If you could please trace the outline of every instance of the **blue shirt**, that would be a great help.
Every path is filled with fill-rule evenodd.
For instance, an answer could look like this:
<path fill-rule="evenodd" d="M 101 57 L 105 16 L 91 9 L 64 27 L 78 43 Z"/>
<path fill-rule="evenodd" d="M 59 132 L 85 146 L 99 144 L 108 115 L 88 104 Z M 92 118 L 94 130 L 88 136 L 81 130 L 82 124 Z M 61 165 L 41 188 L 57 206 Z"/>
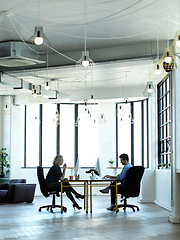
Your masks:
<path fill-rule="evenodd" d="M 132 166 L 129 162 L 125 165 L 124 166 L 121 173 L 118 175 L 117 176 L 117 180 L 122 181 L 120 182 L 125 182 L 126 175 L 128 170 L 129 170 L 130 166 L 131 168 Z"/>

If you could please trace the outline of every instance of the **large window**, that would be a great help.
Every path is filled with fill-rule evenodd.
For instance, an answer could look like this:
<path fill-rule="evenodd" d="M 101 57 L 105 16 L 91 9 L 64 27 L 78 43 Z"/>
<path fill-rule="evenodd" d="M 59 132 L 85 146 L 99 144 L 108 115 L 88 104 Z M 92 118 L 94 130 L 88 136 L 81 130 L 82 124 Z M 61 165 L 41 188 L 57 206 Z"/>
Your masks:
<path fill-rule="evenodd" d="M 79 163 L 80 167 L 90 167 L 88 166 L 94 167 L 98 157 L 99 157 L 99 151 L 98 153 L 99 145 L 99 127 L 98 129 L 99 124 L 98 120 L 99 114 L 99 106 L 96 104 L 92 105 L 88 105 L 88 106 L 83 105 L 79 105 L 78 108 L 78 153 Z"/>
<path fill-rule="evenodd" d="M 26 115 L 25 113 L 26 119 L 26 127 L 25 131 L 26 135 L 26 139 L 25 144 L 26 142 L 25 149 L 25 167 L 36 167 L 39 163 L 39 133 L 40 113 L 39 108 L 40 110 L 40 105 L 36 104 L 31 104 L 33 105 L 27 105 L 25 109 L 26 111 Z"/>
<path fill-rule="evenodd" d="M 131 164 L 136 165 L 142 165 L 149 168 L 149 154 L 148 148 L 149 150 L 148 139 L 148 99 L 139 101 L 122 103 L 117 104 L 117 160 L 117 166 L 119 163 L 118 156 L 123 153 L 127 153 L 129 156 Z"/>
<path fill-rule="evenodd" d="M 56 115 L 57 113 L 57 105 L 55 104 L 43 104 L 42 109 L 42 166 L 44 167 L 48 167 L 52 165 L 52 162 L 54 158 L 56 155 L 56 142 L 57 126 L 57 122 L 58 120 Z"/>
<path fill-rule="evenodd" d="M 60 136 L 59 149 L 59 153 L 63 155 L 65 161 L 68 167 L 73 167 L 75 159 L 74 160 L 75 152 L 74 150 L 75 148 L 75 109 L 74 104 L 61 104 L 60 107 Z"/>
<path fill-rule="evenodd" d="M 158 84 L 158 164 L 162 166 L 163 165 L 167 167 L 171 162 L 171 131 L 172 127 L 171 114 L 171 75 L 168 75 L 166 79 Z"/>
<path fill-rule="evenodd" d="M 78 158 L 79 160 L 79 167 L 94 167 L 99 156 L 99 104 L 43 104 L 32 104 L 25 107 L 25 159 L 23 167 L 36 167 L 40 165 L 44 167 L 50 167 L 56 154 L 62 154 L 68 167 L 73 167 Z M 117 110 L 117 118 L 116 125 L 117 129 L 116 140 L 116 147 L 117 167 L 119 162 L 118 157 L 121 153 L 126 153 L 128 154 L 133 165 L 142 165 L 149 168 L 149 160 L 148 155 L 149 151 L 148 140 L 148 99 L 140 101 L 116 104 Z"/>

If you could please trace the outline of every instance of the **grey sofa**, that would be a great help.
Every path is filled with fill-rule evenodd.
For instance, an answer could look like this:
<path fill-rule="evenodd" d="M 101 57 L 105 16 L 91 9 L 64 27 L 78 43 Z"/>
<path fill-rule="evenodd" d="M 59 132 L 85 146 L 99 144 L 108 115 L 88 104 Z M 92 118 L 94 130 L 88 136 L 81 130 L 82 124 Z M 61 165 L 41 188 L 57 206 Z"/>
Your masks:
<path fill-rule="evenodd" d="M 36 186 L 36 184 L 28 184 L 26 183 L 26 179 L 13 179 L 8 182 L 10 183 L 0 183 L 0 203 L 18 203 L 23 202 L 32 203 L 34 199 L 34 195 Z"/>

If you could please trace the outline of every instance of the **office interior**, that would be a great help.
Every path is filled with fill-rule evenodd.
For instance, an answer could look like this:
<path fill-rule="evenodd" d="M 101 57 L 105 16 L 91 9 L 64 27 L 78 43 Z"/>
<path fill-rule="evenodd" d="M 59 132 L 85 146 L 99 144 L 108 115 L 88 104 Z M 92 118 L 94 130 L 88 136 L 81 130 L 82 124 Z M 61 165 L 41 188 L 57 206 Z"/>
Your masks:
<path fill-rule="evenodd" d="M 148 118 L 149 122 L 148 141 L 149 151 L 148 155 L 149 165 L 145 170 L 141 185 L 141 194 L 139 200 L 139 204 L 146 204 L 153 203 L 168 210 L 167 221 L 174 223 L 180 223 L 180 143 L 179 98 L 180 86 L 179 79 L 180 75 L 179 56 L 180 48 L 174 44 L 178 37 L 180 12 L 180 6 L 179 1 L 154 1 L 150 5 L 149 1 L 84 1 L 80 0 L 76 1 L 71 0 L 67 1 L 28 1 L 16 0 L 1 3 L 0 53 L 5 49 L 16 50 L 18 55 L 23 56 L 23 51 L 31 51 L 27 45 L 37 52 L 38 47 L 31 43 L 31 37 L 36 26 L 41 26 L 47 41 L 44 45 L 39 47 L 38 61 L 42 61 L 37 64 L 25 63 L 25 58 L 20 60 L 20 67 L 10 55 L 10 65 L 0 60 L 1 77 L 0 82 L 0 127 L 1 131 L 0 146 L 8 148 L 8 159 L 11 165 L 9 178 L 25 178 L 28 183 L 37 183 L 35 197 L 42 195 L 40 191 L 37 176 L 36 167 L 21 167 L 24 160 L 24 106 L 35 104 L 63 104 L 67 103 L 78 104 L 89 104 L 92 94 L 99 107 L 99 115 L 103 114 L 107 120 L 103 124 L 99 124 L 99 153 L 98 157 L 100 161 L 102 175 L 107 173 L 114 174 L 115 169 L 109 169 L 108 159 L 117 158 L 116 153 L 116 103 L 136 101 L 136 100 L 148 98 L 149 110 Z M 157 94 L 158 85 L 168 77 L 171 77 L 171 120 L 172 128 L 170 157 L 171 155 L 171 167 L 158 170 L 158 109 Z M 155 64 L 163 58 L 165 49 L 173 45 L 174 66 L 172 70 L 159 75 L 154 74 Z M 82 54 L 88 51 L 90 58 L 90 63 L 89 67 L 83 67 L 80 60 Z M 148 82 L 152 82 L 154 90 L 151 95 L 145 96 L 144 91 Z M 37 100 L 33 100 L 34 84 L 40 96 Z M 47 80 L 52 84 L 50 90 L 46 91 L 45 86 Z M 72 175 L 72 169 L 67 169 L 67 176 Z M 83 178 L 87 169 L 82 169 L 81 173 Z M 32 54 L 29 58 L 34 60 L 37 56 Z M 8 104 L 8 111 L 3 110 Z M 8 56 L 2 55 L 2 60 Z M 93 194 L 99 194 L 97 189 Z M 46 173 L 49 168 L 44 168 Z"/>

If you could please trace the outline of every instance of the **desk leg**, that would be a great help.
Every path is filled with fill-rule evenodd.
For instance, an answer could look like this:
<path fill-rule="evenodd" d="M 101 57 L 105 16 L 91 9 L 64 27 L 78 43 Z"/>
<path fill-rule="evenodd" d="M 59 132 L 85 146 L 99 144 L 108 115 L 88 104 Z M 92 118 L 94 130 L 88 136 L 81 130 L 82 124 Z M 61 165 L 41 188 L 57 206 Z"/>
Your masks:
<path fill-rule="evenodd" d="M 88 189 L 89 185 L 88 187 L 88 182 L 86 182 L 86 213 L 88 213 Z"/>
<path fill-rule="evenodd" d="M 84 202 L 84 210 L 86 207 L 86 183 L 84 181 L 84 197 L 85 195 Z"/>
<path fill-rule="evenodd" d="M 90 212 L 92 215 L 92 182 L 90 182 Z"/>
<path fill-rule="evenodd" d="M 116 214 L 118 211 L 117 198 L 118 191 L 117 184 L 117 180 L 116 183 Z"/>
<path fill-rule="evenodd" d="M 61 215 L 63 212 L 63 185 L 61 180 Z"/>

